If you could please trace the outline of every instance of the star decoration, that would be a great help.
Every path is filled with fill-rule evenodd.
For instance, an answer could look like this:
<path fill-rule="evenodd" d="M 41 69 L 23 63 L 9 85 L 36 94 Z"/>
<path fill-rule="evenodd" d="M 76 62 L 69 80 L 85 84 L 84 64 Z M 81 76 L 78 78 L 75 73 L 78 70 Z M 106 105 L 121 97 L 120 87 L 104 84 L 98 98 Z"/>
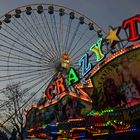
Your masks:
<path fill-rule="evenodd" d="M 106 38 L 108 40 L 109 40 L 111 48 L 112 47 L 114 47 L 116 43 L 120 41 L 120 37 L 118 35 L 120 31 L 120 27 L 114 28 L 110 26 L 109 32 Z"/>

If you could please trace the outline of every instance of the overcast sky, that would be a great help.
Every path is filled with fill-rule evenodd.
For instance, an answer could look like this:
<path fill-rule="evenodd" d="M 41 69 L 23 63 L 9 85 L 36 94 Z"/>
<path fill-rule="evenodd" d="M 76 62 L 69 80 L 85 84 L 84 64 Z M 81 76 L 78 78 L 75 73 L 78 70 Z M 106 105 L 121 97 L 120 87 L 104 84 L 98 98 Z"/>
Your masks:
<path fill-rule="evenodd" d="M 98 23 L 106 32 L 108 31 L 108 27 L 109 25 L 116 26 L 121 25 L 123 20 L 128 18 L 137 14 L 139 14 L 140 10 L 140 0 L 0 0 L 0 15 L 2 15 L 11 10 L 12 9 L 17 8 L 17 7 L 33 3 L 47 3 L 52 4 L 50 3 L 57 4 L 58 4 L 78 11 L 87 16 Z"/>

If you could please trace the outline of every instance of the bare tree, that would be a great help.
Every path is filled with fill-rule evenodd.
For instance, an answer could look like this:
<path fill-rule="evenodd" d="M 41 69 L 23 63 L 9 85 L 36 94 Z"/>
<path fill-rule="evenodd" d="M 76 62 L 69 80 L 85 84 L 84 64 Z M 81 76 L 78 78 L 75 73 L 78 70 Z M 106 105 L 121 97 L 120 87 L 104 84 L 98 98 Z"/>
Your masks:
<path fill-rule="evenodd" d="M 26 90 L 25 92 L 25 90 L 21 90 L 21 88 L 19 84 L 17 83 L 10 85 L 7 86 L 5 91 L 4 94 L 7 101 L 11 101 L 5 106 L 6 114 L 5 113 L 6 118 L 9 118 L 11 116 L 12 116 L 10 120 L 9 121 L 10 125 L 11 123 L 11 128 L 16 128 L 17 133 L 19 138 L 21 139 L 19 140 L 23 140 L 23 129 L 25 121 L 24 112 L 25 107 L 23 108 L 20 108 L 21 106 L 22 102 L 24 101 L 26 96 L 25 95 Z M 19 111 L 19 107 L 20 109 Z"/>

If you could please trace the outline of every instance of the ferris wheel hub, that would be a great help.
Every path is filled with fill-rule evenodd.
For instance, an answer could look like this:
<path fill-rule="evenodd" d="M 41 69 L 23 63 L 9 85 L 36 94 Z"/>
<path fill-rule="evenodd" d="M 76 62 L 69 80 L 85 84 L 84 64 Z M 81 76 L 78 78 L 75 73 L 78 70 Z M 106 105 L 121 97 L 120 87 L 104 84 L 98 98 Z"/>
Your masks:
<path fill-rule="evenodd" d="M 70 66 L 70 58 L 69 54 L 65 52 L 65 53 L 62 54 L 61 59 L 61 67 L 65 69 L 69 68 Z"/>

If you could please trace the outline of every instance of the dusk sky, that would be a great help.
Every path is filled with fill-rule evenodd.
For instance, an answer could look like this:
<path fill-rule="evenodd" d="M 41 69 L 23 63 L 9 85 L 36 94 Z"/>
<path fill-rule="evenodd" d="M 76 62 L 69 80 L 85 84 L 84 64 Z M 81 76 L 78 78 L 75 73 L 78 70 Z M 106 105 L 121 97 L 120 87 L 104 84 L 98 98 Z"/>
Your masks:
<path fill-rule="evenodd" d="M 140 0 L 1 0 L 0 9 L 0 14 L 1 16 L 7 12 L 20 6 L 27 5 L 33 3 L 45 3 L 62 5 L 75 10 L 87 16 L 93 20 L 103 28 L 106 32 L 108 31 L 108 27 L 109 25 L 116 26 L 121 25 L 123 21 L 124 20 L 139 13 L 140 11 L 139 6 L 140 8 Z"/>

